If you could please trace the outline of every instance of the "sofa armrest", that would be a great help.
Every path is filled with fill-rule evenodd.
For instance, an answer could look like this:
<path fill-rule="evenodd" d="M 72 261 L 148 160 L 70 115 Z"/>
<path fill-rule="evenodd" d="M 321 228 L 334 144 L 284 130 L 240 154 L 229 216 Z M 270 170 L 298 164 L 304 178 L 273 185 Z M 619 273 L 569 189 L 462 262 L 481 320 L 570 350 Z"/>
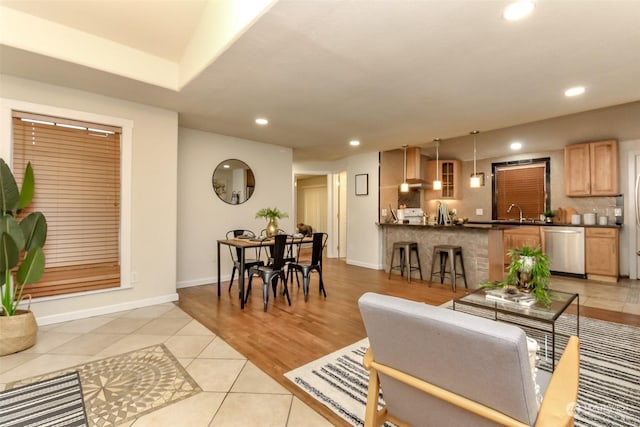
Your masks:
<path fill-rule="evenodd" d="M 579 338 L 575 336 L 571 336 L 561 358 L 552 376 L 544 396 L 538 415 L 536 422 L 536 427 L 542 427 L 551 426 L 555 427 L 564 426 L 573 426 L 574 422 L 573 413 L 574 413 L 578 392 L 579 370 Z"/>

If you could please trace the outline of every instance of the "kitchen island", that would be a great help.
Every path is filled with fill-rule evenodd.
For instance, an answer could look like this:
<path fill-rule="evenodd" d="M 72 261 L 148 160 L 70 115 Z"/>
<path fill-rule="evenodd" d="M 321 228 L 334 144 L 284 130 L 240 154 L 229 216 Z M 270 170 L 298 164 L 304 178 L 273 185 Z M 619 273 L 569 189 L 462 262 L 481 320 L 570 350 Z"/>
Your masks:
<path fill-rule="evenodd" d="M 423 278 L 428 281 L 431 269 L 433 246 L 442 244 L 456 245 L 462 248 L 468 288 L 474 289 L 487 280 L 502 280 L 504 275 L 504 259 L 503 230 L 517 228 L 520 224 L 489 224 L 439 225 L 380 223 L 383 231 L 383 240 L 384 268 L 388 273 L 393 243 L 397 241 L 414 241 L 418 243 Z M 445 283 L 450 283 L 449 279 L 445 278 Z M 462 283 L 459 278 L 458 287 Z"/>

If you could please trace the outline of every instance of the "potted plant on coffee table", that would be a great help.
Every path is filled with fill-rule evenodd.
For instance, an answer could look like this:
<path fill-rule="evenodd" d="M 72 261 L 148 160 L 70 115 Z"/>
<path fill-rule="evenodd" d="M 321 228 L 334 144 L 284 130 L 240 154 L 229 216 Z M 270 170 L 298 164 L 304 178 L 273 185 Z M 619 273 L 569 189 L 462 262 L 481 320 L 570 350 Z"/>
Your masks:
<path fill-rule="evenodd" d="M 266 229 L 266 234 L 269 238 L 278 234 L 279 227 L 277 221 L 279 219 L 288 217 L 288 213 L 282 212 L 277 208 L 264 208 L 259 210 L 256 214 L 255 218 L 267 218 L 268 222 Z"/>
<path fill-rule="evenodd" d="M 511 289 L 516 288 L 521 292 L 526 292 L 532 295 L 536 301 L 548 307 L 551 302 L 549 291 L 550 270 L 548 257 L 542 252 L 541 245 L 531 249 L 528 245 L 524 245 L 520 248 L 515 248 L 508 251 L 511 261 L 508 267 L 508 274 L 504 281 L 490 282 L 480 285 L 486 288 L 507 288 Z"/>
<path fill-rule="evenodd" d="M 39 280 L 44 273 L 45 261 L 43 246 L 46 240 L 47 224 L 44 215 L 40 212 L 32 212 L 25 215 L 24 209 L 31 203 L 34 193 L 34 176 L 31 164 L 27 164 L 21 189 L 19 190 L 12 172 L 4 160 L 0 158 L 0 280 L 1 284 L 0 343 L 0 356 L 23 350 L 34 345 L 37 333 L 37 325 L 34 315 L 29 309 L 23 310 L 18 308 L 24 297 L 24 287 Z"/>

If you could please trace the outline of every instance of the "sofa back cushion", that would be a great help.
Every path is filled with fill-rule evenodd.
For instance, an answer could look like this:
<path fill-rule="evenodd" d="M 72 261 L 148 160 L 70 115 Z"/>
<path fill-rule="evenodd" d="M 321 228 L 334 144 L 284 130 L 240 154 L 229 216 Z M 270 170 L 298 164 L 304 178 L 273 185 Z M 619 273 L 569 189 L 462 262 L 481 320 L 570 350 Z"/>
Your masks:
<path fill-rule="evenodd" d="M 529 425 L 534 424 L 538 409 L 528 356 L 526 336 L 523 330 L 516 326 L 490 320 L 443 308 L 389 296 L 367 293 L 360 298 L 359 305 L 375 361 L 394 368 L 499 411 Z M 419 391 L 384 375 L 380 375 L 383 396 L 390 413 L 414 425 L 467 425 L 480 426 L 493 424 L 485 419 L 453 405 Z"/>

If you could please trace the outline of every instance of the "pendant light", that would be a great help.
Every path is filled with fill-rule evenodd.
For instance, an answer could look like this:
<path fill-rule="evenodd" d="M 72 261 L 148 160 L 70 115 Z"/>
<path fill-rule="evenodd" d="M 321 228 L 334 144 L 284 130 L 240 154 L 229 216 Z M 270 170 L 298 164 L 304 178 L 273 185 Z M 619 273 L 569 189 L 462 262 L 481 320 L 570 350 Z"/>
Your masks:
<path fill-rule="evenodd" d="M 473 149 L 474 147 L 473 156 L 473 174 L 470 179 L 470 188 L 480 188 L 480 178 L 477 172 L 477 156 L 476 139 L 476 135 L 480 132 L 476 130 L 471 132 L 473 136 Z"/>
<path fill-rule="evenodd" d="M 404 165 L 403 181 L 401 185 L 400 186 L 400 191 L 404 193 L 405 193 L 409 191 L 409 185 L 407 181 L 407 149 L 408 145 L 404 144 L 406 145 L 403 145 L 404 154 L 404 158 L 403 167 Z"/>
<path fill-rule="evenodd" d="M 439 144 L 441 140 L 440 138 L 435 138 L 434 140 L 436 143 L 436 175 L 435 179 L 432 184 L 432 188 L 435 190 L 441 190 L 442 188 L 442 182 L 439 178 L 439 173 L 440 169 L 439 162 Z"/>

